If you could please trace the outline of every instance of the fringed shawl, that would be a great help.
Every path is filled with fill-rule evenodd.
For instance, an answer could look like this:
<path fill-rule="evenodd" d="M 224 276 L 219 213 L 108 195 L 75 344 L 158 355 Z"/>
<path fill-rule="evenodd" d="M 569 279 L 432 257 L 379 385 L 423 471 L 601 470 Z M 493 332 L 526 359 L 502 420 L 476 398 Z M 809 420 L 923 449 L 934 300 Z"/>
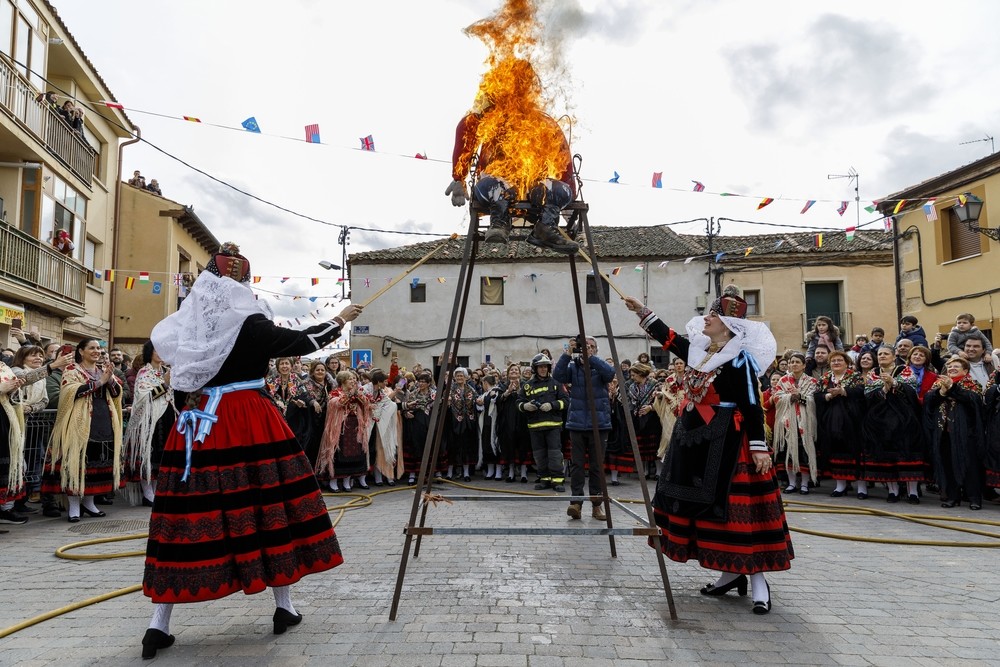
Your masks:
<path fill-rule="evenodd" d="M 10 426 L 7 436 L 10 459 L 9 471 L 6 487 L 10 496 L 23 485 L 25 471 L 24 456 L 24 418 L 22 406 L 11 403 L 10 393 L 1 393 L 0 398 L 0 404 L 8 419 Z M 14 380 L 16 376 L 10 367 L 0 361 L 0 383 Z"/>
<path fill-rule="evenodd" d="M 124 437 L 124 460 L 141 463 L 140 473 L 142 480 L 150 481 L 152 464 L 151 458 L 152 446 L 156 424 L 173 402 L 173 391 L 164 385 L 162 371 L 158 371 L 149 363 L 137 372 L 132 411 Z"/>
<path fill-rule="evenodd" d="M 684 395 L 682 381 L 671 375 L 661 386 L 661 390 L 654 395 L 653 407 L 660 420 L 662 429 L 660 442 L 656 457 L 662 460 L 667 452 L 669 443 Z"/>
<path fill-rule="evenodd" d="M 774 445 L 776 453 L 784 451 L 786 468 L 790 471 L 798 472 L 800 467 L 798 443 L 800 442 L 809 459 L 810 476 L 815 482 L 818 474 L 818 466 L 815 446 L 817 434 L 817 424 L 815 394 L 819 387 L 819 381 L 804 373 L 797 380 L 789 373 L 781 378 L 772 388 L 772 401 L 775 406 Z M 793 400 L 790 394 L 796 390 L 802 400 Z"/>
<path fill-rule="evenodd" d="M 91 380 L 84 368 L 72 363 L 63 372 L 56 420 L 53 429 L 47 457 L 53 466 L 61 461 L 61 488 L 73 495 L 81 495 L 85 487 L 86 456 L 91 426 L 91 419 L 94 393 L 77 400 L 77 391 Z M 122 421 L 121 392 L 117 397 L 112 397 L 108 391 L 104 395 L 108 403 L 112 423 L 114 452 L 113 457 L 113 489 L 118 487 L 121 473 Z"/>
<path fill-rule="evenodd" d="M 335 477 L 335 456 L 340 447 L 344 427 L 348 416 L 353 414 L 357 420 L 357 439 L 367 458 L 369 454 L 368 441 L 371 426 L 372 410 L 369 400 L 363 393 L 346 394 L 339 388 L 332 393 L 328 402 L 325 426 L 316 465 L 316 473 L 327 473 L 331 478 Z"/>
<path fill-rule="evenodd" d="M 389 389 L 383 388 L 373 400 L 372 411 L 374 427 L 377 431 L 376 442 L 378 449 L 376 460 L 376 465 L 383 474 L 393 479 L 402 474 L 401 442 L 399 438 L 398 408 L 396 403 L 388 397 Z"/>

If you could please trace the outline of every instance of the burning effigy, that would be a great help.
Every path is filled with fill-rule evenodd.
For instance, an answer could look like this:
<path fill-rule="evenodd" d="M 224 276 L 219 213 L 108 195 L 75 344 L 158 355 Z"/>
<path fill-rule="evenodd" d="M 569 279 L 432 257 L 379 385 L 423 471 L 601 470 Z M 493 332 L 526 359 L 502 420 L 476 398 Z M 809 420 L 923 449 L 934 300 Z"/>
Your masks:
<path fill-rule="evenodd" d="M 484 239 L 489 243 L 507 243 L 511 226 L 511 205 L 527 200 L 531 208 L 519 214 L 534 225 L 527 241 L 531 244 L 560 252 L 577 252 L 579 245 L 559 234 L 560 211 L 576 198 L 577 194 L 572 155 L 563 129 L 547 110 L 541 79 L 532 60 L 541 50 L 542 27 L 537 18 L 537 3 L 533 0 L 505 0 L 503 6 L 493 15 L 466 28 L 467 34 L 477 37 L 488 47 L 487 70 L 481 80 L 473 107 L 458 123 L 453 154 L 453 181 L 446 191 L 455 206 L 466 205 L 469 195 L 464 183 L 475 161 L 476 175 L 470 196 L 489 213 L 490 223 Z"/>

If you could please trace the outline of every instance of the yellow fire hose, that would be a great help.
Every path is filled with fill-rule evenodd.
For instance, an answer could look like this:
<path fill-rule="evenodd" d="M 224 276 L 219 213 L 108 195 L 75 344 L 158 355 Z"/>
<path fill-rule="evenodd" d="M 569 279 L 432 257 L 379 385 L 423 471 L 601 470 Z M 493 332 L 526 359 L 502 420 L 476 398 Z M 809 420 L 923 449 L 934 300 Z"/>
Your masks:
<path fill-rule="evenodd" d="M 786 511 L 805 514 L 835 514 L 882 517 L 915 523 L 931 527 L 985 537 L 995 541 L 960 542 L 943 540 L 914 540 L 834 533 L 790 526 L 790 531 L 824 538 L 882 544 L 968 548 L 1000 548 L 1000 533 L 952 525 L 956 523 L 1000 527 L 1000 521 L 973 519 L 951 516 L 920 516 L 872 508 L 785 500 Z M 45 613 L 4 629 L 0 630 L 0 639 L 37 624 L 82 608 L 142 590 L 142 585 L 134 585 L 70 604 Z M 65 545 L 54 551 L 57 557 L 70 560 L 98 560 L 144 556 L 146 551 L 133 551 L 95 555 L 68 553 L 74 550 L 94 545 L 148 538 L 148 532 L 130 535 L 86 540 Z M 414 490 L 415 487 L 400 484 L 394 487 L 362 494 L 354 492 L 324 493 L 327 497 L 351 498 L 348 502 L 327 508 L 331 514 L 336 513 L 333 523 L 335 528 L 347 511 L 368 507 L 376 496 L 388 493 Z M 501 490 L 448 481 L 453 486 L 471 490 L 529 496 L 548 495 L 529 491 Z M 640 499 L 617 499 L 622 503 L 643 504 Z"/>

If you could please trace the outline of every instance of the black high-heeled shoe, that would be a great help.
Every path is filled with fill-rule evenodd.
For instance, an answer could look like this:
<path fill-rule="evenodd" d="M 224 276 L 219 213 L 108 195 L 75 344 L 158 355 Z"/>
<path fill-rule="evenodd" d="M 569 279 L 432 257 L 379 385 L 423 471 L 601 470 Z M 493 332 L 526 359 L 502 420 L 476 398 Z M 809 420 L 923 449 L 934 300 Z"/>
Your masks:
<path fill-rule="evenodd" d="M 153 628 L 148 628 L 142 640 L 142 659 L 149 659 L 155 658 L 158 650 L 170 647 L 175 642 L 175 637 Z"/>
<path fill-rule="evenodd" d="M 98 510 L 96 511 L 91 510 L 81 505 L 81 512 L 87 516 L 93 518 L 106 517 L 106 512 Z"/>
<path fill-rule="evenodd" d="M 771 611 L 772 605 L 770 597 L 769 583 L 765 582 L 767 589 L 768 597 L 768 601 L 754 601 L 752 611 L 754 614 L 761 615 L 769 613 Z"/>
<path fill-rule="evenodd" d="M 273 633 L 277 635 L 283 634 L 289 627 L 297 625 L 302 621 L 302 614 L 294 614 L 282 608 L 277 607 L 273 616 Z"/>
<path fill-rule="evenodd" d="M 710 584 L 704 587 L 700 591 L 702 595 L 713 596 L 721 596 L 736 587 L 740 596 L 746 596 L 748 588 L 748 579 L 745 574 L 740 576 L 728 583 L 721 586 L 717 586 Z"/>

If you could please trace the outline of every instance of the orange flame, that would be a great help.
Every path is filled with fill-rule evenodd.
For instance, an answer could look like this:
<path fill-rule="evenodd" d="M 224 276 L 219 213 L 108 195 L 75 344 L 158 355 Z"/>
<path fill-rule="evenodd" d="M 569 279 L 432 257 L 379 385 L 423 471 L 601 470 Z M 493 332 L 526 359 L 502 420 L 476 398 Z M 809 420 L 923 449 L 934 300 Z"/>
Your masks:
<path fill-rule="evenodd" d="M 537 20 L 535 0 L 505 0 L 504 5 L 492 16 L 467 27 L 466 32 L 481 39 L 491 51 L 487 61 L 490 68 L 480 82 L 475 112 L 479 114 L 478 122 L 466 138 L 462 162 L 469 160 L 477 146 L 481 146 L 480 171 L 502 179 L 516 190 L 520 199 L 525 198 L 529 189 L 545 178 L 563 179 L 572 160 L 562 127 L 546 112 L 540 80 L 529 60 L 539 42 L 541 27 Z"/>

